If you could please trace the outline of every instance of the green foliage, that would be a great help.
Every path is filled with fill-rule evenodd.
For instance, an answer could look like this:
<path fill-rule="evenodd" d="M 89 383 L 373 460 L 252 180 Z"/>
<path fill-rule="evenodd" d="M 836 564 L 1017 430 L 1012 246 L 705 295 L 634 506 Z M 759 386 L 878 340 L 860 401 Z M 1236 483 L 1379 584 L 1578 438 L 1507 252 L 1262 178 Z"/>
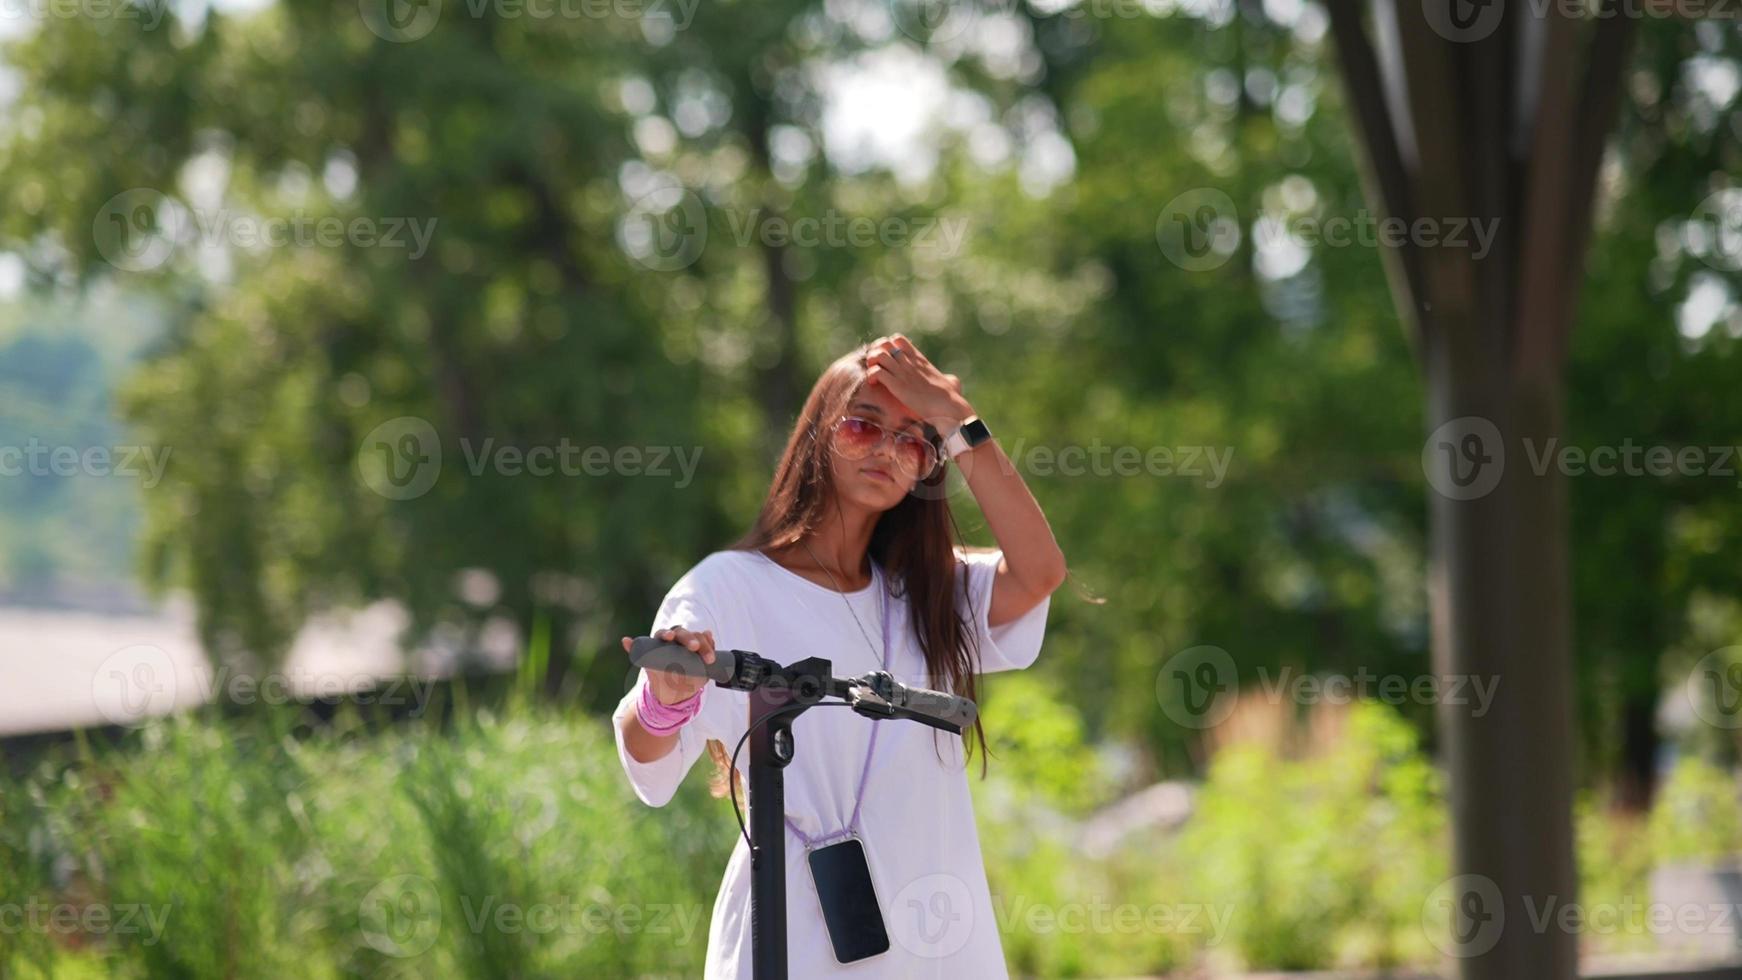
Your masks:
<path fill-rule="evenodd" d="M 1239 745 L 1221 751 L 1212 763 L 1193 818 L 1179 845 L 1193 860 L 1194 893 L 1228 902 L 1236 911 L 1231 942 L 1250 968 L 1307 969 L 1348 960 L 1380 966 L 1419 961 L 1430 954 L 1420 928 L 1422 900 L 1446 874 L 1445 809 L 1437 775 L 1418 749 L 1414 733 L 1389 707 L 1360 703 L 1349 712 L 1346 731 L 1329 752 L 1294 763 L 1259 745 Z"/>
<path fill-rule="evenodd" d="M 375 731 L 348 714 L 318 732 L 296 728 L 292 712 L 225 722 L 193 717 L 156 723 L 115 747 L 53 756 L 21 776 L 0 779 L 0 865 L 14 901 L 82 907 L 148 906 L 161 928 L 101 931 L 8 929 L 0 937 L 0 973 L 22 977 L 518 977 L 695 975 L 702 964 L 713 897 L 738 828 L 695 773 L 666 808 L 649 810 L 628 792 L 608 732 L 596 721 L 539 709 L 522 714 L 459 716 L 448 731 L 426 722 Z M 1018 712 L 1037 711 L 1078 767 L 1074 784 L 1020 765 L 1017 751 L 1005 751 L 972 786 L 997 922 L 1012 973 L 1054 977 L 1148 975 L 1242 963 L 1251 968 L 1391 967 L 1435 960 L 1422 929 L 1423 899 L 1447 873 L 1444 798 L 1407 725 L 1386 707 L 1358 705 L 1320 755 L 1293 760 L 1249 745 L 1222 750 L 1183 830 L 1138 832 L 1110 855 L 1083 854 L 1076 800 L 1102 799 L 1108 787 L 1081 745 L 1070 744 L 1071 709 L 1012 682 L 989 700 L 988 725 L 1000 732 Z M 1723 833 L 1720 780 L 1691 762 L 1679 771 L 1650 835 L 1623 814 L 1582 806 L 1578 822 L 1584 902 L 1613 905 L 1642 900 L 1658 834 L 1681 856 L 1716 856 Z M 1588 953 L 1648 950 L 1650 933 L 1623 929 L 1588 939 Z"/>
<path fill-rule="evenodd" d="M 284 0 L 242 13 L 213 12 L 149 29 L 129 18 L 63 18 L 6 46 L 18 87 L 0 134 L 0 247 L 27 263 L 34 296 L 0 324 L 0 446 L 39 437 L 83 445 L 133 437 L 174 454 L 165 484 L 124 502 L 29 480 L 0 484 L 0 588 L 141 566 L 154 586 L 191 592 L 210 653 L 272 663 L 312 613 L 391 598 L 411 610 L 414 640 L 438 629 L 465 642 L 506 619 L 535 650 L 522 690 L 565 690 L 596 712 L 620 689 L 614 637 L 637 629 L 678 572 L 749 524 L 796 404 L 816 368 L 857 339 L 903 329 L 953 372 L 1025 470 L 1071 560 L 1075 578 L 1055 603 L 1043 675 L 1069 679 L 1087 737 L 1132 740 L 1155 776 L 1195 770 L 1194 735 L 1157 711 L 1150 683 L 1158 657 L 1204 643 L 1230 650 L 1246 681 L 1262 666 L 1413 674 L 1428 643 L 1419 379 L 1374 247 L 1316 245 L 1284 264 L 1254 241 L 1262 221 L 1369 218 L 1322 12 L 1140 15 L 1116 23 L 1027 10 L 1009 26 L 1020 54 L 911 45 L 874 15 L 843 24 L 836 9 L 797 0 L 700 5 L 684 30 L 662 33 L 630 19 L 444 15 L 429 36 L 403 45 L 377 37 L 347 0 Z M 1679 225 L 1738 160 L 1736 136 L 1691 59 L 1734 57 L 1737 37 L 1673 22 L 1642 24 L 1609 199 L 1599 215 L 1569 376 L 1569 443 L 1720 444 L 1742 423 L 1732 391 L 1735 321 L 1679 332 L 1673 311 L 1697 287 L 1735 295 L 1735 274 L 1702 261 Z M 1574 608 L 1587 782 L 1650 761 L 1663 651 L 1686 647 L 1694 597 L 1742 588 L 1724 546 L 1742 525 L 1729 480 L 1573 480 Z M 382 247 L 184 249 L 159 269 L 134 275 L 105 264 L 98 226 L 115 195 L 138 189 L 179 197 L 202 213 L 435 222 L 426 254 Z M 832 77 L 888 64 L 937 72 L 951 106 L 933 136 L 936 166 L 897 178 L 891 160 L 857 160 L 831 136 Z M 536 477 L 473 464 L 486 446 L 522 451 L 568 440 L 583 447 L 701 450 L 693 482 L 632 475 Z M 747 221 L 830 217 L 964 222 L 962 251 L 945 255 L 892 244 L 781 246 L 735 234 Z M 1155 237 L 1163 205 L 1194 188 L 1227 193 L 1246 234 L 1225 265 L 1192 272 L 1167 260 Z M 433 487 L 411 500 L 384 498 L 363 475 L 377 427 L 408 416 L 431 426 L 445 458 Z M 657 269 L 625 237 L 653 187 L 684 188 L 709 238 L 693 264 Z M 1222 477 L 1061 471 L 1020 450 L 1101 447 L 1230 452 Z M 164 310 L 166 328 L 114 408 L 117 308 Z M 122 298 L 70 314 L 59 299 L 76 282 Z M 1042 158 L 1069 159 L 1052 188 L 1032 176 Z M 455 586 L 476 571 L 497 585 L 482 599 Z M 987 538 L 966 493 L 957 498 L 972 537 Z"/>
<path fill-rule="evenodd" d="M 1642 816 L 1617 808 L 1601 808 L 1590 798 L 1580 799 L 1575 811 L 1576 855 L 1580 871 L 1579 902 L 1589 909 L 1615 910 L 1619 920 L 1615 927 L 1591 932 L 1584 939 L 1607 954 L 1648 953 L 1657 951 L 1658 937 L 1650 930 L 1648 898 L 1655 843 Z"/>
<path fill-rule="evenodd" d="M 28 778 L 0 787 L 0 800 L 37 799 L 38 807 L 16 818 L 9 804 L 0 849 L 13 895 L 32 888 L 44 901 L 150 908 L 163 928 L 52 936 L 28 932 L 6 936 L 0 970 L 45 964 L 52 938 L 55 969 L 75 961 L 69 942 L 87 942 L 108 975 L 139 977 L 504 977 L 689 975 L 701 969 L 713 893 L 737 828 L 696 779 L 658 813 L 632 798 L 605 730 L 594 720 L 543 715 L 504 722 L 485 715 L 446 734 L 426 725 L 375 733 L 341 727 L 296 740 L 279 730 L 288 717 L 239 726 L 186 718 L 152 725 L 131 745 L 44 767 Z M 13 845 L 15 831 L 36 837 L 50 858 L 77 866 L 58 889 L 28 874 Z"/>
<path fill-rule="evenodd" d="M 974 785 L 994 903 L 1012 970 L 1039 976 L 1095 976 L 1161 973 L 1204 962 L 1258 969 L 1320 969 L 1333 966 L 1386 968 L 1432 961 L 1437 955 L 1422 928 L 1423 900 L 1447 874 L 1449 843 L 1441 778 L 1422 753 L 1411 727 L 1389 707 L 1359 703 L 1347 713 L 1342 730 L 1320 755 L 1294 760 L 1253 744 L 1225 748 L 1213 761 L 1189 822 L 1176 834 L 1138 833 L 1108 857 L 1089 860 L 1080 852 L 1080 832 L 1063 816 L 1044 779 L 1036 779 L 1005 756 L 986 783 Z M 992 699 L 987 724 L 1018 705 L 1048 715 L 1043 691 Z M 1104 910 L 1100 928 L 1062 935 L 1067 911 L 1088 922 L 1098 902 Z M 1078 786 L 1096 794 L 1102 778 L 1086 759 L 1078 767 Z"/>
<path fill-rule="evenodd" d="M 0 792 L 0 880 L 6 883 L 8 900 L 21 906 L 50 894 L 49 862 L 44 852 L 43 801 L 41 793 Z M 47 975 L 55 954 L 46 935 L 35 930 L 8 928 L 0 931 L 0 974 L 12 969 L 33 969 Z"/>
<path fill-rule="evenodd" d="M 1657 861 L 1664 863 L 1718 859 L 1728 860 L 1742 854 L 1742 796 L 1734 774 L 1691 755 L 1679 761 L 1664 784 L 1650 816 L 1649 835 Z"/>
<path fill-rule="evenodd" d="M 629 799 L 595 722 L 528 710 L 564 671 L 595 711 L 621 691 L 614 637 L 637 630 L 675 574 L 749 522 L 795 405 L 816 367 L 864 336 L 903 329 L 965 384 L 1044 504 L 1076 574 L 1054 605 L 1046 655 L 1030 674 L 989 679 L 994 780 L 975 786 L 1011 963 L 1040 976 L 1158 971 L 1226 952 L 1187 932 L 1146 929 L 1075 938 L 1026 926 L 1026 909 L 1099 901 L 1234 908 L 1232 949 L 1254 967 L 1422 960 L 1419 898 L 1445 870 L 1444 803 L 1407 719 L 1364 705 L 1328 754 L 1294 761 L 1251 746 L 1221 752 L 1185 836 L 1103 862 L 1080 857 L 1068 829 L 1111 794 L 1090 746 L 1112 736 L 1141 747 L 1149 776 L 1193 769 L 1194 735 L 1155 710 L 1157 660 L 1199 643 L 1229 649 L 1246 679 L 1260 666 L 1415 673 L 1427 643 L 1420 383 L 1374 248 L 1313 247 L 1298 268 L 1278 269 L 1247 236 L 1219 269 L 1182 270 L 1156 247 L 1157 215 L 1180 192 L 1224 191 L 1250 233 L 1258 218 L 1347 218 L 1367 212 L 1327 36 L 1241 6 L 1228 19 L 1142 15 L 1111 24 L 1026 10 L 1010 29 L 1034 46 L 1013 59 L 938 44 L 921 57 L 898 36 L 836 22 L 815 2 L 704 3 L 684 31 L 663 35 L 630 21 L 449 16 L 411 45 L 375 37 L 349 0 L 283 0 L 147 30 L 130 18 L 62 18 L 5 48 L 19 85 L 0 129 L 0 246 L 28 263 L 33 295 L 0 313 L 0 445 L 141 441 L 173 453 L 162 487 L 0 480 L 0 590 L 126 574 L 137 560 L 154 586 L 191 591 L 209 651 L 272 662 L 311 613 L 388 597 L 463 639 L 505 617 L 528 639 L 513 719 L 467 718 L 453 732 L 339 730 L 295 741 L 282 717 L 229 730 L 201 719 L 161 723 L 129 743 L 0 786 L 0 876 L 19 894 L 169 905 L 173 943 L 115 934 L 75 952 L 32 932 L 0 934 L 0 964 L 21 970 L 177 976 L 526 976 L 696 972 L 703 938 L 474 927 L 495 910 L 579 902 L 616 912 L 660 901 L 705 909 L 733 826 L 695 784 L 658 815 Z M 1643 23 L 1570 353 L 1568 443 L 1715 445 L 1738 431 L 1736 273 L 1701 260 L 1682 220 L 1740 165 L 1733 108 L 1691 82 L 1738 54 L 1735 32 Z M 1703 655 L 1735 638 L 1699 629 L 1700 605 L 1742 592 L 1729 543 L 1742 532 L 1732 479 L 1571 480 L 1572 576 L 1587 782 L 1648 761 L 1667 649 Z M 151 275 L 106 268 L 97 224 L 113 197 L 149 188 L 216 212 L 436 221 L 427 255 L 371 247 L 226 249 L 216 272 L 189 249 Z M 952 119 L 936 136 L 937 167 L 915 180 L 845 162 L 826 132 L 830 73 L 895 50 L 948 79 Z M 1578 839 L 1591 897 L 1637 892 L 1650 861 L 1701 860 L 1742 851 L 1734 782 L 1691 760 L 1677 768 L 1646 828 L 1584 810 Z M 539 478 L 470 465 L 485 445 L 522 449 L 565 441 L 703 450 L 693 484 L 633 476 Z M 733 238 L 745 219 L 830 215 L 966 222 L 964 251 L 946 256 L 886 245 L 783 247 Z M 361 473 L 371 431 L 402 416 L 434 428 L 446 462 L 427 494 L 384 498 Z M 622 238 L 651 186 L 685 187 L 711 236 L 693 265 L 653 269 Z M 1225 478 L 1058 472 L 1019 450 L 1094 446 L 1231 451 Z M 1717 322 L 1678 329 L 1677 306 L 1700 287 L 1724 296 Z M 1047 146 L 1073 163 L 1050 194 L 1027 178 Z M 498 587 L 464 595 L 455 581 L 477 570 Z M 956 500 L 973 537 L 987 537 L 965 493 Z"/>
<path fill-rule="evenodd" d="M 1084 977 L 1165 972 L 1185 964 L 1192 954 L 1192 937 L 1181 930 L 1149 928 L 1150 913 L 1174 912 L 1177 895 L 1170 894 L 1168 869 L 1148 862 L 1127 863 L 1084 860 L 1077 850 L 1079 833 L 1074 822 L 1110 800 L 1112 787 L 1084 733 L 1078 712 L 1037 676 L 1027 671 L 986 676 L 985 722 L 993 751 L 987 780 L 979 780 L 977 764 L 969 768 L 993 903 L 1008 963 L 1013 973 L 1049 977 Z"/>
<path fill-rule="evenodd" d="M 1065 815 L 1080 816 L 1108 801 L 1109 788 L 1100 776 L 1100 768 L 1092 746 L 1087 744 L 1081 718 L 1055 687 L 1037 675 L 1026 672 L 1014 672 L 981 678 L 988 690 L 983 711 L 991 754 L 990 764 L 1006 781 L 1023 787 L 1035 799 Z"/>
<path fill-rule="evenodd" d="M 68 832 L 89 842 L 85 872 L 113 902 L 137 904 L 176 934 L 176 942 L 161 941 L 149 930 L 126 934 L 130 957 L 146 975 L 170 977 L 275 977 L 302 967 L 295 950 L 301 940 L 284 914 L 296 906 L 285 901 L 296 872 L 294 853 L 281 848 L 298 833 L 293 824 L 298 788 L 307 778 L 269 731 L 237 733 L 178 717 L 147 730 L 140 753 L 91 773 L 108 787 L 109 799 L 100 805 L 78 800 L 66 800 L 81 823 Z"/>

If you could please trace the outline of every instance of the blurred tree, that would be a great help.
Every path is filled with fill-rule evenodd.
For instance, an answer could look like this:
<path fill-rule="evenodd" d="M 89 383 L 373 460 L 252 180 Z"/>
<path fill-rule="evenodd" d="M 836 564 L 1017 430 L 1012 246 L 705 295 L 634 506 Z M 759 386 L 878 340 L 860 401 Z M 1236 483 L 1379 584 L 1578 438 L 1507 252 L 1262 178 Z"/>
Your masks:
<path fill-rule="evenodd" d="M 1741 39 L 1731 25 L 1660 20 L 1642 24 L 1622 112 L 1568 371 L 1568 442 L 1583 446 L 1660 445 L 1693 450 L 1714 470 L 1742 427 L 1731 383 L 1742 320 L 1737 304 L 1736 211 L 1723 208 L 1742 150 L 1734 107 L 1737 89 L 1723 74 L 1735 71 Z M 1696 635 L 1694 610 L 1701 594 L 1735 596 L 1742 587 L 1735 565 L 1722 555 L 1742 524 L 1734 474 L 1695 471 L 1664 478 L 1629 476 L 1575 480 L 1570 488 L 1575 619 L 1588 747 L 1598 771 L 1613 774 L 1618 803 L 1643 813 L 1663 769 L 1657 716 L 1664 693 L 1683 680 L 1690 663 L 1667 655 L 1679 647 L 1708 641 Z"/>
<path fill-rule="evenodd" d="M 128 20 L 57 22 L 13 51 L 28 82 L 16 108 L 26 123 L 7 145 L 10 231 L 47 264 L 66 254 L 88 272 L 103 258 L 152 274 L 186 309 L 132 392 L 133 416 L 154 443 L 175 448 L 172 476 L 149 500 L 148 573 L 157 584 L 188 583 L 199 600 L 202 632 L 213 655 L 274 659 L 310 610 L 387 595 L 408 602 L 421 632 L 445 622 L 473 631 L 505 612 L 525 627 L 538 615 L 591 623 L 590 645 L 600 645 L 622 609 L 644 606 L 700 541 L 726 535 L 708 486 L 725 476 L 704 456 L 694 486 L 666 476 L 525 476 L 480 454 L 542 446 L 669 447 L 691 456 L 732 425 L 733 407 L 702 396 L 698 365 L 670 357 L 654 282 L 613 244 L 635 115 L 621 103 L 638 27 L 623 20 L 558 24 L 472 17 L 459 7 L 426 37 L 395 44 L 371 32 L 353 5 L 288 2 L 236 20 L 217 15 L 151 32 Z M 353 238 L 342 247 L 253 248 L 185 241 L 225 222 L 304 215 L 426 227 L 428 255 Z M 405 416 L 424 424 L 441 450 L 439 477 L 422 495 L 390 500 L 366 478 L 371 429 Z M 103 223 L 123 193 L 126 240 L 105 240 Z M 456 575 L 482 568 L 487 586 L 459 595 Z"/>
<path fill-rule="evenodd" d="M 1428 673 L 1420 385 L 1373 247 L 1295 240 L 1295 223 L 1377 219 L 1363 201 L 1322 6 L 1239 2 L 1152 14 L 1131 9 L 958 3 L 929 23 L 916 5 L 706 4 L 639 19 L 511 17 L 491 5 L 446 5 L 434 21 L 390 22 L 342 1 L 288 0 L 245 15 L 169 21 L 157 31 L 124 19 L 56 21 L 7 51 L 23 85 L 0 135 L 0 231 L 44 282 L 108 275 L 173 305 L 172 331 L 131 389 L 131 414 L 149 439 L 175 449 L 168 480 L 147 496 L 150 579 L 193 589 L 212 652 L 271 661 L 311 610 L 387 597 L 406 601 L 421 633 L 441 628 L 477 638 L 495 621 L 555 626 L 552 684 L 567 674 L 600 707 L 622 690 L 614 635 L 637 630 L 670 580 L 751 518 L 795 405 L 819 364 L 861 338 L 903 329 L 963 378 L 1045 503 L 1083 585 L 1106 605 L 1058 602 L 1044 670 L 1068 680 L 1096 735 L 1138 736 L 1164 772 L 1196 764 L 1196 730 L 1157 710 L 1157 665 L 1193 645 L 1225 647 L 1249 686 L 1294 671 Z M 1711 437 L 1729 331 L 1682 344 L 1661 307 L 1710 275 L 1657 248 L 1660 223 L 1733 154 L 1733 126 L 1690 79 L 1697 58 L 1726 60 L 1731 42 L 1665 24 L 1629 88 L 1627 190 L 1599 224 L 1569 407 L 1572 434 L 1598 441 Z M 1574 486 L 1576 605 L 1586 743 L 1599 765 L 1637 773 L 1656 742 L 1644 718 L 1661 688 L 1656 655 L 1678 642 L 1689 595 L 1734 589 L 1714 547 L 1735 519 L 1714 482 L 1643 494 L 1624 480 Z M 207 243 L 215 223 L 290 215 L 435 222 L 425 252 L 376 246 L 257 248 Z M 693 476 L 531 476 L 479 454 L 559 445 L 664 446 L 702 455 Z M 795 221 L 835 216 L 965 228 L 959 248 L 782 240 Z M 902 112 L 862 119 L 844 78 L 899 77 L 926 121 L 898 158 L 851 135 L 906 120 Z M 1198 451 L 1193 472 L 1065 470 L 1058 451 Z M 1200 257 L 1179 251 L 1177 218 L 1221 192 L 1235 236 Z M 440 471 L 420 496 L 381 478 L 428 455 L 420 434 L 441 448 Z"/>
<path fill-rule="evenodd" d="M 810 4 L 676 6 L 638 16 L 533 17 L 527 9 L 469 5 L 400 23 L 367 5 L 292 0 L 242 16 L 169 21 L 158 31 L 129 18 L 56 22 L 11 49 L 25 82 L 0 157 L 8 166 L 6 233 L 44 278 L 119 272 L 180 304 L 168 339 L 130 389 L 130 415 L 149 440 L 176 450 L 170 479 L 148 498 L 147 577 L 159 586 L 188 585 L 198 599 L 202 637 L 214 657 L 273 662 L 311 611 L 386 597 L 407 603 L 419 638 L 444 627 L 475 647 L 504 618 L 528 637 L 541 619 L 576 649 L 594 706 L 615 700 L 625 674 L 613 637 L 644 628 L 646 612 L 681 569 L 747 522 L 813 368 L 847 345 L 905 323 L 895 289 L 931 258 L 886 241 L 799 247 L 793 229 L 802 218 L 928 222 L 936 199 L 881 172 L 834 181 L 820 152 L 823 68 L 864 46 Z M 405 231 L 398 247 L 348 234 L 340 247 L 250 247 L 233 229 L 266 219 L 331 219 Z M 529 476 L 532 450 L 610 450 L 613 472 Z M 555 657 L 550 684 L 559 684 L 571 661 Z"/>

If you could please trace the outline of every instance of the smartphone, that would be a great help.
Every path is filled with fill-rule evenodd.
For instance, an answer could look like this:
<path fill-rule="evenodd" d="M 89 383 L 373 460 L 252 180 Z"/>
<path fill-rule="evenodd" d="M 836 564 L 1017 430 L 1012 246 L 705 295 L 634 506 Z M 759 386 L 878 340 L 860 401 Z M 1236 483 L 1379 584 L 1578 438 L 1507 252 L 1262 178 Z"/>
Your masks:
<path fill-rule="evenodd" d="M 842 841 L 808 851 L 808 861 L 836 958 L 839 963 L 849 963 L 885 952 L 890 944 L 862 841 L 854 836 Z"/>

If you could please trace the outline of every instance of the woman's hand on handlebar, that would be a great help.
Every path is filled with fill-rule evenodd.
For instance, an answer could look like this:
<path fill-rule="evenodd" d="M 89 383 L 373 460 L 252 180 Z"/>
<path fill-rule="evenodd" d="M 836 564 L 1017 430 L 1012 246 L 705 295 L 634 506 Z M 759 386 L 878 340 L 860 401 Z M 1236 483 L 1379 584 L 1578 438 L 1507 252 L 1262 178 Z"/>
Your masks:
<path fill-rule="evenodd" d="M 705 676 L 687 678 L 660 670 L 645 670 L 655 697 L 663 704 L 674 704 L 688 699 L 710 682 Z M 657 639 L 682 646 L 698 654 L 705 664 L 713 664 L 715 657 L 715 641 L 711 630 L 694 631 L 679 627 L 656 631 L 652 635 Z M 623 636 L 621 642 L 626 653 L 630 651 L 633 641 L 631 637 Z"/>

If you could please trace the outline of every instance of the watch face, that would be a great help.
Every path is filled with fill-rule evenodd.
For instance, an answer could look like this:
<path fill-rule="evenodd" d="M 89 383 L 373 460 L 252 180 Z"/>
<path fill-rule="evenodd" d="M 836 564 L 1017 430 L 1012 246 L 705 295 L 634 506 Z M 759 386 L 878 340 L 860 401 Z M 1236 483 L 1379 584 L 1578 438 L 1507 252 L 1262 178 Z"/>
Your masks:
<path fill-rule="evenodd" d="M 960 432 L 969 447 L 976 447 L 991 438 L 990 430 L 983 421 L 976 417 L 963 425 Z"/>

